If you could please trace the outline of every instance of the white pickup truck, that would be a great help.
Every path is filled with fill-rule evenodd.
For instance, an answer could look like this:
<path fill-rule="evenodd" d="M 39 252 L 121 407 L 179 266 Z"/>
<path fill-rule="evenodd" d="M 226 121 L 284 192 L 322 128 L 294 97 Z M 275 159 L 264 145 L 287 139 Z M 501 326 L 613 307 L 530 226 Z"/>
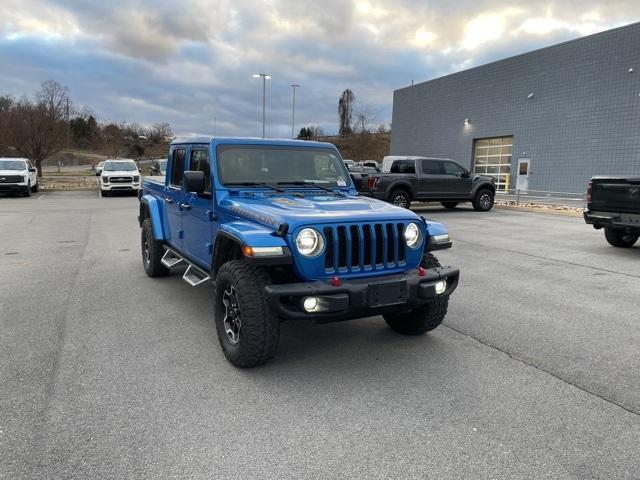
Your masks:
<path fill-rule="evenodd" d="M 39 187 L 36 168 L 32 165 L 31 161 L 25 158 L 0 158 L 0 192 L 20 192 L 26 197 L 30 197 L 32 192 L 37 192 Z"/>
<path fill-rule="evenodd" d="M 95 174 L 99 177 L 100 188 L 102 196 L 107 196 L 114 191 L 123 191 L 136 192 L 140 189 L 141 175 L 135 162 L 129 159 L 119 160 L 111 159 L 106 160 L 101 171 Z"/>

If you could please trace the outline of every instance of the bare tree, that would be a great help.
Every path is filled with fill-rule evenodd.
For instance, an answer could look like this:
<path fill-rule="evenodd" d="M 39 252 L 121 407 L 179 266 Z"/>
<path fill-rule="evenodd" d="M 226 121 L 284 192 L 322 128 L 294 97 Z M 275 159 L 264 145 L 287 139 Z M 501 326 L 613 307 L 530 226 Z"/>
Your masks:
<path fill-rule="evenodd" d="M 8 127 L 8 133 L 11 144 L 15 146 L 21 154 L 35 162 L 38 172 L 38 176 L 42 177 L 42 161 L 46 158 L 62 149 L 66 143 L 67 124 L 50 110 L 48 105 L 44 103 L 35 103 L 26 98 L 21 98 L 9 112 Z"/>
<path fill-rule="evenodd" d="M 173 133 L 169 123 L 165 122 L 154 124 L 151 128 L 147 129 L 146 134 L 147 138 L 151 143 L 158 144 L 162 143 L 167 142 L 173 137 Z"/>
<path fill-rule="evenodd" d="M 45 80 L 41 85 L 39 90 L 36 95 L 38 102 L 45 105 L 50 114 L 60 120 L 68 118 L 70 114 L 69 110 L 71 107 L 71 100 L 68 92 L 68 88 L 53 80 Z"/>
<path fill-rule="evenodd" d="M 339 135 L 350 135 L 352 132 L 351 124 L 353 111 L 353 107 L 355 100 L 355 96 L 350 89 L 345 89 L 341 95 L 338 104 L 339 126 Z"/>

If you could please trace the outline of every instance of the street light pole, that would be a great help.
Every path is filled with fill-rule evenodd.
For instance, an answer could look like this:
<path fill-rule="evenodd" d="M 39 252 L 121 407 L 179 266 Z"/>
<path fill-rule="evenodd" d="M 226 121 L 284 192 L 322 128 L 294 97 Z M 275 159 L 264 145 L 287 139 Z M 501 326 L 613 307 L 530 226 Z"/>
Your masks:
<path fill-rule="evenodd" d="M 262 78 L 262 84 L 263 88 L 262 97 L 262 138 L 265 138 L 265 128 L 266 118 L 265 114 L 266 108 L 266 81 L 272 77 L 265 73 L 259 73 L 252 76 L 255 78 Z"/>
<path fill-rule="evenodd" d="M 298 84 L 293 84 L 291 85 L 293 93 L 292 108 L 292 129 L 291 134 L 293 140 L 295 137 L 295 115 L 296 93 L 296 88 L 298 88 L 301 86 Z"/>

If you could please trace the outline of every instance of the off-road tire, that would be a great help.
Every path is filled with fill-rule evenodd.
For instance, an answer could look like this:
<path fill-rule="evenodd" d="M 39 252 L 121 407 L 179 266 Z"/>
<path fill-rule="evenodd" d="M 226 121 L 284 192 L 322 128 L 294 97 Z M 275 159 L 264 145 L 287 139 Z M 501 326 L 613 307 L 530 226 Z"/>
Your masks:
<path fill-rule="evenodd" d="M 448 305 L 448 296 L 444 297 L 438 296 L 434 302 L 426 304 L 409 312 L 397 314 L 387 314 L 383 315 L 386 322 L 393 330 L 399 333 L 407 335 L 421 335 L 433 330 L 439 326 L 446 316 Z M 425 253 L 420 265 L 427 269 L 439 267 L 441 266 L 436 257 L 430 253 Z"/>
<path fill-rule="evenodd" d="M 36 193 L 38 192 L 39 188 L 39 184 L 37 183 L 31 187 L 31 192 Z"/>
<path fill-rule="evenodd" d="M 629 248 L 633 246 L 637 241 L 640 236 L 639 234 L 629 233 L 625 233 L 624 230 L 619 229 L 605 228 L 605 237 L 608 243 L 614 247 L 623 248 Z"/>
<path fill-rule="evenodd" d="M 448 209 L 455 209 L 459 203 L 460 202 L 441 202 L 442 206 Z"/>
<path fill-rule="evenodd" d="M 492 209 L 494 205 L 495 197 L 495 193 L 488 189 L 483 189 L 479 190 L 476 194 L 472 203 L 473 207 L 476 211 L 488 211 Z"/>
<path fill-rule="evenodd" d="M 265 285 L 271 283 L 266 270 L 247 264 L 244 260 L 233 260 L 225 263 L 217 272 L 215 286 L 215 304 L 214 308 L 216 329 L 221 347 L 225 356 L 230 363 L 239 368 L 249 368 L 264 364 L 275 355 L 279 341 L 280 320 L 271 310 L 268 305 L 264 290 Z M 225 308 L 223 301 L 224 291 L 233 287 L 238 306 L 240 319 L 239 338 L 238 343 L 233 343 L 227 333 L 224 326 Z"/>
<path fill-rule="evenodd" d="M 148 218 L 143 221 L 141 232 L 141 250 L 143 266 L 147 275 L 151 277 L 160 277 L 168 275 L 170 273 L 170 269 L 164 266 L 161 262 L 164 253 L 162 241 L 154 239 L 151 219 Z"/>
<path fill-rule="evenodd" d="M 402 189 L 399 189 L 392 192 L 389 197 L 389 202 L 395 205 L 400 207 L 409 209 L 411 205 L 411 195 L 407 191 Z"/>
<path fill-rule="evenodd" d="M 30 197 L 31 195 L 31 186 L 30 182 L 29 182 L 26 188 L 23 192 L 23 196 L 26 197 Z"/>

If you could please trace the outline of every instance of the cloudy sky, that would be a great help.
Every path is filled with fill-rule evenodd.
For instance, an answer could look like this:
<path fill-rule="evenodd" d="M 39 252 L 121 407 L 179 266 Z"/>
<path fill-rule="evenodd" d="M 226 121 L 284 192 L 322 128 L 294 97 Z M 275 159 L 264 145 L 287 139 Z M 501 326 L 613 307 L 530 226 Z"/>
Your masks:
<path fill-rule="evenodd" d="M 267 83 L 267 136 L 289 136 L 291 131 L 291 83 L 301 84 L 297 97 L 296 130 L 303 124 L 319 125 L 329 134 L 337 131 L 337 100 L 343 89 L 351 87 L 361 105 L 373 113 L 378 123 L 390 123 L 393 89 L 495 60 L 640 20 L 640 3 L 636 0 L 566 0 L 562 1 L 448 0 L 352 0 L 181 0 L 0 0 L 0 94 L 31 94 L 43 80 L 54 79 L 68 86 L 76 105 L 90 105 L 100 120 L 133 121 L 145 124 L 168 121 L 175 132 L 229 135 L 259 135 L 261 131 L 261 82 L 251 74 L 265 71 L 274 77 Z"/>

